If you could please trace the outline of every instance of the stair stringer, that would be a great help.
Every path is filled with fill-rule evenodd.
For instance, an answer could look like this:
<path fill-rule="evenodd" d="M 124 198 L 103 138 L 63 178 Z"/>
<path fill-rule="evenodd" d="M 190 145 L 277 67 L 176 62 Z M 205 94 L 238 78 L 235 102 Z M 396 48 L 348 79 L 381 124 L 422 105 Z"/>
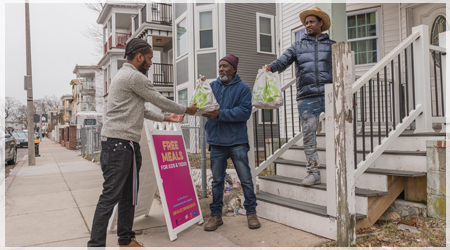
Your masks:
<path fill-rule="evenodd" d="M 388 194 L 383 196 L 369 197 L 368 202 L 368 206 L 367 217 L 356 222 L 356 229 L 365 228 L 371 227 L 381 216 L 395 200 L 400 194 L 404 189 L 404 177 L 396 176 L 388 176 Z"/>

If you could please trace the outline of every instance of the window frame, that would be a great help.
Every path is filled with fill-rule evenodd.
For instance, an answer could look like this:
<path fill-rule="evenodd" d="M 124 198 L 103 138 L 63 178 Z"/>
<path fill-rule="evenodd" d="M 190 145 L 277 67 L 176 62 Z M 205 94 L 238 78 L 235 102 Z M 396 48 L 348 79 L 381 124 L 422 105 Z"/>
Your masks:
<path fill-rule="evenodd" d="M 295 43 L 295 33 L 300 31 L 301 30 L 306 30 L 306 27 L 303 25 L 301 25 L 296 27 L 292 29 L 291 30 L 291 45 Z M 291 66 L 291 77 L 294 78 L 295 76 L 295 70 L 296 72 L 295 65 L 295 61 Z"/>
<path fill-rule="evenodd" d="M 352 42 L 362 41 L 374 39 L 377 39 L 377 62 L 362 64 L 356 64 L 356 50 L 351 50 L 355 52 L 355 67 L 361 67 L 374 65 L 378 63 L 381 59 L 381 32 L 380 25 L 381 27 L 380 12 L 381 7 L 377 7 L 375 8 L 371 8 L 362 10 L 347 12 L 346 15 L 346 41 L 351 43 Z M 361 38 L 348 39 L 348 16 L 353 16 L 362 14 L 371 13 L 371 12 L 375 12 L 376 24 L 376 36 L 368 36 Z"/>
<path fill-rule="evenodd" d="M 145 5 L 139 9 L 139 15 L 141 15 L 141 17 L 139 21 L 140 21 L 140 25 L 144 24 L 144 23 L 148 22 L 148 13 L 147 4 L 143 4 Z"/>
<path fill-rule="evenodd" d="M 185 86 L 176 90 L 176 103 L 180 104 L 180 97 L 179 92 L 184 91 L 188 92 L 187 93 L 187 107 L 189 104 L 189 90 L 188 86 Z M 184 124 L 188 124 L 189 123 L 188 119 L 189 115 L 186 115 L 183 120 L 183 121 L 180 122 L 180 125 Z M 183 105 L 182 103 L 181 105 Z"/>
<path fill-rule="evenodd" d="M 272 124 L 277 124 L 276 113 L 276 111 L 279 109 L 258 109 L 258 124 L 261 125 L 265 123 L 266 125 L 271 123 L 270 121 L 266 122 L 263 123 L 262 118 L 262 110 L 272 110 L 272 117 L 273 119 Z"/>
<path fill-rule="evenodd" d="M 181 15 L 175 24 L 175 32 L 177 32 L 177 26 L 182 22 L 185 20 L 186 20 L 186 26 L 188 29 L 188 18 L 185 12 L 183 15 Z M 176 48 L 176 53 L 175 58 L 176 62 L 177 60 L 181 60 L 182 57 L 186 56 L 189 52 L 189 48 L 188 44 L 186 45 L 187 49 L 185 53 L 179 55 L 179 56 L 177 55 L 179 51 L 178 52 L 178 48 Z M 175 45 L 176 47 L 178 42 L 177 38 L 177 34 L 173 34 L 175 35 Z M 187 30 L 186 33 L 188 33 Z M 186 40 L 189 41 L 189 39 Z"/>
<path fill-rule="evenodd" d="M 257 12 L 256 15 L 256 25 L 257 45 L 257 53 L 273 55 L 275 55 L 276 51 L 275 48 L 275 25 L 274 21 L 275 19 L 273 15 L 266 14 Z M 260 34 L 261 36 L 260 29 L 260 17 L 268 18 L 270 19 L 271 29 L 272 52 L 261 51 L 260 47 Z M 263 34 L 266 35 L 268 34 Z"/>
<path fill-rule="evenodd" d="M 201 7 L 197 7 L 195 13 L 195 38 L 197 42 L 196 43 L 195 47 L 196 51 L 214 50 L 217 49 L 218 39 L 218 24 L 214 17 L 217 17 L 217 13 L 216 9 L 214 5 L 206 5 Z M 200 48 L 200 13 L 204 13 L 202 12 L 211 12 L 212 14 L 212 32 L 213 46 L 211 47 L 204 48 Z"/>

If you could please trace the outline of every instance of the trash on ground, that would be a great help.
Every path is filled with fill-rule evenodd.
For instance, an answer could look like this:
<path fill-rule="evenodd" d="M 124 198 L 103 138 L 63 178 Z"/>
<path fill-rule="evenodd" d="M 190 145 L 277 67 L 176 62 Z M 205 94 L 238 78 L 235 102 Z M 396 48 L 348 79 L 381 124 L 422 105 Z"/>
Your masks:
<path fill-rule="evenodd" d="M 411 232 L 412 233 L 420 233 L 420 231 L 415 227 L 404 224 L 399 224 L 398 227 L 400 230 L 405 231 L 407 230 Z"/>

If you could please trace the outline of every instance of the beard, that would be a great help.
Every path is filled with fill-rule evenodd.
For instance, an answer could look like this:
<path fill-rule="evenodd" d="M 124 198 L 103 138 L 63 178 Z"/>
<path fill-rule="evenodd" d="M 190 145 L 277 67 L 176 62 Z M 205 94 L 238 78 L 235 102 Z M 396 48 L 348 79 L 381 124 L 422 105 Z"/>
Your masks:
<path fill-rule="evenodd" d="M 145 61 L 138 67 L 138 71 L 145 75 L 147 75 L 148 70 L 149 68 L 146 62 Z"/>
<path fill-rule="evenodd" d="M 229 83 L 231 81 L 232 77 L 231 75 L 223 74 L 224 75 L 219 75 L 220 79 L 222 82 L 223 83 Z"/>

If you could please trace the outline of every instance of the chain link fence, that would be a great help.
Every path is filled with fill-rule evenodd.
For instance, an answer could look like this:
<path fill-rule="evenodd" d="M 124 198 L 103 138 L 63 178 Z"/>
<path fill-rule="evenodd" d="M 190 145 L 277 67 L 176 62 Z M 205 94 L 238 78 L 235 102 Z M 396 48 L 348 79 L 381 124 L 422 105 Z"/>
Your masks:
<path fill-rule="evenodd" d="M 101 133 L 102 125 L 97 125 L 99 126 L 95 126 L 83 127 L 79 130 L 80 140 L 81 155 L 86 158 L 95 159 L 95 161 L 99 161 L 101 149 Z"/>
<path fill-rule="evenodd" d="M 191 168 L 195 168 L 200 169 L 201 167 L 201 158 L 200 135 L 200 121 L 201 117 L 195 116 L 186 116 L 183 122 L 180 124 L 182 129 L 183 136 L 187 154 L 190 162 Z M 209 153 L 209 151 L 206 152 Z"/>

